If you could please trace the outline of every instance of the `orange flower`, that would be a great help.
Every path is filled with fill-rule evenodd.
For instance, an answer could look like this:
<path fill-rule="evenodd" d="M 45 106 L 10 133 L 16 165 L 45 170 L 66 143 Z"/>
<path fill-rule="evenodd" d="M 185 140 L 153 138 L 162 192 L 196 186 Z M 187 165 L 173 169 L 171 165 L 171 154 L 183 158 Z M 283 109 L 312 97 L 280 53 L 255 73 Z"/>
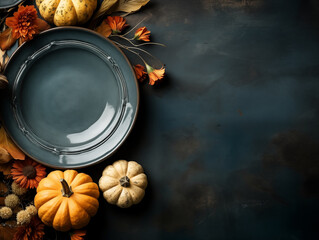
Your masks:
<path fill-rule="evenodd" d="M 19 227 L 13 238 L 13 240 L 39 240 L 43 239 L 44 234 L 44 224 L 39 220 L 40 219 L 36 216 L 32 218 L 31 222 L 26 225 Z"/>
<path fill-rule="evenodd" d="M 49 25 L 43 20 L 39 18 L 38 19 L 36 8 L 32 5 L 30 6 L 20 6 L 17 12 L 14 13 L 13 17 L 8 17 L 6 20 L 6 25 L 12 29 L 12 34 L 13 38 L 17 39 L 21 38 L 23 42 L 26 41 L 33 39 L 33 36 L 41 31 L 45 30 L 49 28 Z"/>
<path fill-rule="evenodd" d="M 165 68 L 163 67 L 159 69 L 155 69 L 147 64 L 146 65 L 147 72 L 149 76 L 149 83 L 150 85 L 154 85 L 156 81 L 157 81 L 163 78 L 165 73 Z"/>
<path fill-rule="evenodd" d="M 134 36 L 134 39 L 139 40 L 146 41 L 150 41 L 149 36 L 150 38 L 150 33 L 152 32 L 148 31 L 146 27 L 142 27 L 138 29 L 137 29 Z"/>
<path fill-rule="evenodd" d="M 70 234 L 71 240 L 82 240 L 85 238 L 83 238 L 86 234 L 86 230 L 75 230 L 71 233 Z"/>
<path fill-rule="evenodd" d="M 19 160 L 14 161 L 14 162 L 12 166 L 11 173 L 13 180 L 23 188 L 36 188 L 41 180 L 43 178 L 47 175 L 45 170 L 46 168 L 42 165 L 28 158 L 24 161 L 17 161 Z"/>
<path fill-rule="evenodd" d="M 133 66 L 137 79 L 141 82 L 143 82 L 145 80 L 146 76 L 147 73 L 143 70 L 145 70 L 144 66 L 143 66 L 139 64 L 138 64 L 134 66 Z"/>
<path fill-rule="evenodd" d="M 112 31 L 113 34 L 117 34 L 121 33 L 121 32 L 124 28 L 128 26 L 128 24 L 126 24 L 126 20 L 122 17 L 118 16 L 111 17 L 113 16 L 108 16 L 106 20 L 105 20 L 109 25 L 111 27 Z"/>

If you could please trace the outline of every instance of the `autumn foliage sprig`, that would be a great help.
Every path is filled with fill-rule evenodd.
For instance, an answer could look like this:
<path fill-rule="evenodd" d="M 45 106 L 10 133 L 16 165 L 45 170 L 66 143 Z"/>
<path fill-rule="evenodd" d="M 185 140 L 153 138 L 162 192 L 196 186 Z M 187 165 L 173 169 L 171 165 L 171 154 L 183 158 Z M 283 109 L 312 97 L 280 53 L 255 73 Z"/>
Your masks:
<path fill-rule="evenodd" d="M 19 39 L 20 43 L 33 39 L 34 35 L 38 34 L 47 29 L 51 26 L 43 20 L 38 17 L 36 9 L 33 5 L 27 6 L 23 6 L 21 5 L 18 9 L 13 15 L 12 17 L 7 17 L 5 23 L 8 28 L 0 34 L 0 47 L 3 51 L 11 48 L 14 43 Z"/>
<path fill-rule="evenodd" d="M 151 32 L 144 26 L 137 29 L 132 37 L 128 39 L 127 35 L 133 31 L 141 22 L 122 35 L 122 31 L 129 26 L 124 18 L 120 16 L 108 16 L 95 30 L 103 36 L 111 39 L 117 46 L 130 52 L 138 56 L 143 65 L 139 64 L 133 66 L 137 79 L 142 82 L 148 78 L 150 85 L 154 85 L 158 80 L 162 80 L 165 74 L 165 69 L 162 63 L 160 68 L 156 68 L 149 63 L 146 59 L 145 56 L 155 59 L 155 57 L 147 51 L 142 48 L 142 46 L 149 45 L 154 45 L 165 46 L 162 44 L 150 41 Z M 32 40 L 35 35 L 51 27 L 50 25 L 38 17 L 36 9 L 33 5 L 27 6 L 23 6 L 21 5 L 12 17 L 7 17 L 5 22 L 8 28 L 0 34 L 0 48 L 4 51 L 11 48 L 18 39 L 20 43 L 31 40 Z M 124 40 L 125 44 L 116 41 L 116 38 Z"/>
<path fill-rule="evenodd" d="M 162 68 L 157 69 L 149 64 L 141 54 L 145 54 L 154 58 L 154 56 L 147 51 L 141 48 L 142 46 L 147 45 L 154 45 L 165 46 L 162 44 L 149 41 L 151 32 L 145 27 L 141 27 L 136 30 L 132 38 L 125 37 L 130 33 L 140 24 L 138 24 L 130 30 L 124 34 L 121 33 L 125 28 L 129 26 L 126 22 L 125 18 L 118 16 L 108 16 L 96 29 L 96 31 L 105 37 L 112 38 L 112 40 L 117 46 L 130 52 L 138 56 L 144 65 L 138 64 L 133 66 L 137 79 L 141 82 L 148 78 L 150 85 L 154 85 L 157 81 L 163 79 L 165 72 L 165 68 L 161 62 Z M 119 38 L 124 40 L 127 44 L 123 44 L 119 42 L 114 40 L 114 38 Z"/>

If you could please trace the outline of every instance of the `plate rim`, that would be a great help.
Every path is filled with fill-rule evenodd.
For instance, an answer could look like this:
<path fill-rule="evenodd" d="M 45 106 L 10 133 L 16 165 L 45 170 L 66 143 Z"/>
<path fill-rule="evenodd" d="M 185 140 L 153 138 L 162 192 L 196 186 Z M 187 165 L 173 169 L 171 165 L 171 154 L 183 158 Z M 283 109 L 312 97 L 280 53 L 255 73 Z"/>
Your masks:
<path fill-rule="evenodd" d="M 22 2 L 24 0 L 18 0 L 17 2 L 3 7 L 0 5 L 0 10 L 5 9 L 11 8 L 16 6 Z"/>
<path fill-rule="evenodd" d="M 25 155 L 38 162 L 48 167 L 59 169 L 78 169 L 87 167 L 95 165 L 100 163 L 113 155 L 122 145 L 128 137 L 133 129 L 135 125 L 140 106 L 140 94 L 138 82 L 135 73 L 134 75 L 134 70 L 128 58 L 120 48 L 109 39 L 96 32 L 93 30 L 77 26 L 62 26 L 60 27 L 54 27 L 44 31 L 38 34 L 35 38 L 39 35 L 45 34 L 48 32 L 66 29 L 73 29 L 81 31 L 88 32 L 106 41 L 117 49 L 121 54 L 124 58 L 128 65 L 132 73 L 136 87 L 136 108 L 134 116 L 132 120 L 131 125 L 128 129 L 126 133 L 121 140 L 118 142 L 116 147 L 106 156 L 101 156 L 96 158 L 95 162 L 88 162 L 83 164 L 63 166 L 58 166 L 47 163 L 35 158 L 31 156 L 25 151 L 21 148 L 19 144 L 14 139 L 4 123 L 4 121 L 0 115 L 1 126 L 5 129 L 7 134 L 18 147 Z M 12 62 L 13 56 L 28 42 L 24 42 L 14 50 L 4 68 L 2 72 L 5 72 L 10 62 Z"/>

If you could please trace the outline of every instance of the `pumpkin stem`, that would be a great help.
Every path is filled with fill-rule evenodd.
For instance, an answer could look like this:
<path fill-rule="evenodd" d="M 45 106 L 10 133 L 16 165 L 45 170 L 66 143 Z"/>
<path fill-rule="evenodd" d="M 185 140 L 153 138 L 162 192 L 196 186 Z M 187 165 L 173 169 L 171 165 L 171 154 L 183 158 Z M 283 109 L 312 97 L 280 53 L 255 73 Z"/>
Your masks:
<path fill-rule="evenodd" d="M 129 187 L 130 185 L 130 179 L 126 176 L 124 177 L 122 177 L 119 181 L 121 186 L 124 187 Z"/>
<path fill-rule="evenodd" d="M 63 197 L 67 197 L 69 198 L 73 193 L 72 189 L 71 188 L 65 180 L 66 179 L 60 179 L 61 185 L 62 183 L 62 188 L 61 190 Z"/>

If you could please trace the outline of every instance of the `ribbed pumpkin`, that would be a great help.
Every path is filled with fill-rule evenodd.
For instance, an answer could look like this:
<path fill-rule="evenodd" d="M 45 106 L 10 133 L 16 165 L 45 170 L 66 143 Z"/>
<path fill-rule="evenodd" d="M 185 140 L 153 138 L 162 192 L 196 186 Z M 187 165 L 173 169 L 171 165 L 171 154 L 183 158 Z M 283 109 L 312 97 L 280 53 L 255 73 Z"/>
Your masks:
<path fill-rule="evenodd" d="M 38 214 L 43 223 L 59 231 L 67 231 L 71 229 L 79 229 L 85 226 L 89 223 L 91 217 L 95 215 L 98 209 L 99 205 L 98 199 L 99 195 L 99 189 L 96 183 L 94 183 L 89 175 L 72 170 L 67 170 L 63 172 L 58 170 L 51 172 L 48 176 L 40 181 L 34 201 L 35 206 L 38 210 Z"/>
<path fill-rule="evenodd" d="M 141 165 L 134 161 L 119 160 L 105 168 L 99 181 L 99 188 L 103 191 L 103 195 L 107 202 L 111 204 L 115 204 L 122 208 L 127 208 L 133 205 L 139 203 L 143 199 L 148 182 L 147 183 L 147 178 Z"/>
<path fill-rule="evenodd" d="M 80 25 L 87 22 L 91 17 L 93 13 L 97 6 L 97 0 L 36 0 L 36 4 L 42 17 L 48 22 L 53 23 L 57 26 Z"/>

